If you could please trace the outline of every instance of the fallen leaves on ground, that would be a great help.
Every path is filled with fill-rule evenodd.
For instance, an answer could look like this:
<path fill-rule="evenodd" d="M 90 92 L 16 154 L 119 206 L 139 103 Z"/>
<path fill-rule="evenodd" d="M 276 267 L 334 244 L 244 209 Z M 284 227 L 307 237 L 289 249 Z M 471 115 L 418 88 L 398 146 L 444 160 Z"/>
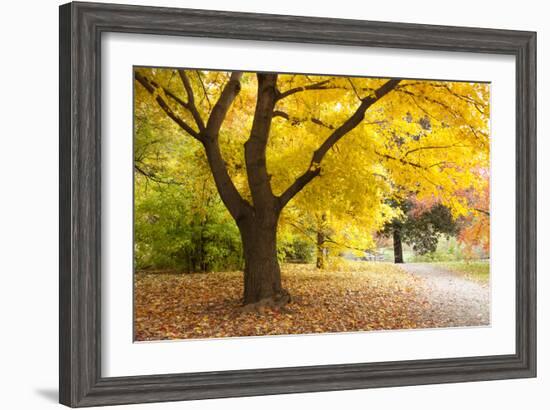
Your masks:
<path fill-rule="evenodd" d="M 292 294 L 292 301 L 284 311 L 268 310 L 262 314 L 240 311 L 242 291 L 242 272 L 224 272 L 183 274 L 138 272 L 135 276 L 135 340 L 142 341 L 199 338 L 219 338 L 223 337 L 346 332 L 358 331 L 438 327 L 437 323 L 424 319 L 432 307 L 420 290 L 422 280 L 408 274 L 392 264 L 359 262 L 328 271 L 318 271 L 311 265 L 287 264 L 282 267 L 283 286 Z"/>

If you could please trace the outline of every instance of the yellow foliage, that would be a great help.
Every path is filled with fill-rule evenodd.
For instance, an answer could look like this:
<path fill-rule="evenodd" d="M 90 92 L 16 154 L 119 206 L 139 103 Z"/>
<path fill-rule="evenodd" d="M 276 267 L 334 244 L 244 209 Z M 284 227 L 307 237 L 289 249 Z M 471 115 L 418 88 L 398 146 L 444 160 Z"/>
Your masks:
<path fill-rule="evenodd" d="M 271 186 L 275 195 L 281 195 L 303 171 L 320 169 L 320 174 L 291 201 L 282 214 L 280 230 L 293 229 L 298 225 L 307 230 L 316 229 L 323 214 L 327 226 L 339 236 L 333 240 L 363 249 L 373 246 L 372 235 L 394 216 L 396 211 L 387 205 L 387 200 L 412 193 L 420 199 L 436 200 L 449 207 L 455 217 L 468 215 L 468 202 L 457 193 L 470 189 L 488 189 L 479 179 L 479 169 L 489 169 L 489 107 L 490 86 L 484 83 L 412 80 L 404 80 L 393 90 L 368 109 L 362 122 L 335 144 L 320 163 L 312 162 L 312 155 L 333 131 L 351 116 L 364 99 L 376 97 L 375 91 L 388 80 L 383 78 L 360 78 L 288 74 L 280 74 L 276 85 L 280 93 L 299 90 L 279 100 L 275 107 L 266 154 Z M 225 118 L 219 138 L 221 151 L 234 184 L 243 197 L 251 202 L 243 146 L 249 137 L 256 103 L 257 81 L 255 73 L 244 73 L 241 82 L 241 90 Z M 195 154 L 201 151 L 200 143 L 188 137 L 153 101 L 160 96 L 180 118 L 193 125 L 193 117 L 170 94 L 187 101 L 185 89 L 178 77 L 177 70 L 139 67 L 138 71 L 160 86 L 152 95 L 136 82 L 135 91 L 136 116 L 146 115 L 155 122 L 175 147 L 181 144 L 193 144 Z M 202 119 L 206 121 L 231 73 L 216 71 L 186 70 L 195 96 L 195 103 Z M 177 148 L 164 154 L 164 165 L 174 173 L 182 172 L 191 164 L 200 164 L 202 171 L 208 173 L 204 159 L 193 153 L 193 158 L 183 158 Z"/>

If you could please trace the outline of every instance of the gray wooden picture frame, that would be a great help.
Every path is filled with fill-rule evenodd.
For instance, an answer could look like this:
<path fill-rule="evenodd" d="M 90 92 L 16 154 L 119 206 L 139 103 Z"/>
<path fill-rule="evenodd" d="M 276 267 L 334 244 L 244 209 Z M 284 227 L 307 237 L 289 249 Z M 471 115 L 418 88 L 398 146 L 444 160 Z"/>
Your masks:
<path fill-rule="evenodd" d="M 69 3 L 60 7 L 60 273 L 59 279 L 60 305 L 60 370 L 60 403 L 74 407 L 259 395 L 518 378 L 536 377 L 536 33 L 532 32 L 319 18 L 89 3 Z M 515 55 L 516 64 L 516 354 L 475 357 L 226 371 L 105 378 L 101 374 L 101 281 L 101 134 L 100 99 L 101 35 L 108 32 L 117 32 L 341 45 L 502 54 Z"/>

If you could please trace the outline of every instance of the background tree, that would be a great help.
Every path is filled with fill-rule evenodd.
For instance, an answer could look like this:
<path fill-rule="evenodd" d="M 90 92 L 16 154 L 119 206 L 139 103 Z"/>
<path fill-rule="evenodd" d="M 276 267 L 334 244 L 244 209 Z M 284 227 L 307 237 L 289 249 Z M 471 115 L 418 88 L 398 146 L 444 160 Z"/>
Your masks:
<path fill-rule="evenodd" d="M 404 263 L 403 252 L 403 243 L 411 246 L 414 252 L 420 255 L 435 252 L 439 239 L 441 235 L 454 236 L 458 233 L 459 228 L 457 223 L 453 218 L 451 211 L 445 206 L 439 203 L 431 204 L 428 207 L 416 205 L 414 200 L 408 199 L 394 204 L 395 207 L 399 208 L 401 215 L 395 218 L 390 222 L 386 224 L 382 233 L 387 236 L 391 236 L 393 240 L 394 254 L 394 263 Z"/>

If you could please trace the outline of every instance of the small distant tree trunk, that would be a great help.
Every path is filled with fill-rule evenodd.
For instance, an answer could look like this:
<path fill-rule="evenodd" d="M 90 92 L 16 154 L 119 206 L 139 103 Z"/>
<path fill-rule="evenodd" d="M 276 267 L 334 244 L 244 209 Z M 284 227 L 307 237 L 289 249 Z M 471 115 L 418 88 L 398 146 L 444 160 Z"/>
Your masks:
<path fill-rule="evenodd" d="M 401 228 L 398 224 L 394 224 L 393 231 L 393 236 L 394 258 L 394 262 L 397 263 L 402 263 L 404 262 L 403 257 L 402 240 L 401 235 Z"/>
<path fill-rule="evenodd" d="M 325 235 L 323 231 L 319 230 L 317 233 L 317 250 L 316 267 L 319 269 L 325 269 L 326 267 L 326 252 L 327 250 L 325 246 Z"/>
<path fill-rule="evenodd" d="M 199 245 L 199 250 L 200 270 L 203 272 L 207 272 L 207 265 L 205 251 L 205 245 L 204 228 L 204 224 L 202 221 L 200 226 Z"/>
<path fill-rule="evenodd" d="M 316 267 L 319 269 L 323 269 L 327 268 L 328 256 L 328 249 L 326 245 L 328 231 L 327 216 L 324 212 L 321 216 L 320 221 L 318 221 L 317 236 L 317 244 L 316 242 L 317 252 Z"/>

